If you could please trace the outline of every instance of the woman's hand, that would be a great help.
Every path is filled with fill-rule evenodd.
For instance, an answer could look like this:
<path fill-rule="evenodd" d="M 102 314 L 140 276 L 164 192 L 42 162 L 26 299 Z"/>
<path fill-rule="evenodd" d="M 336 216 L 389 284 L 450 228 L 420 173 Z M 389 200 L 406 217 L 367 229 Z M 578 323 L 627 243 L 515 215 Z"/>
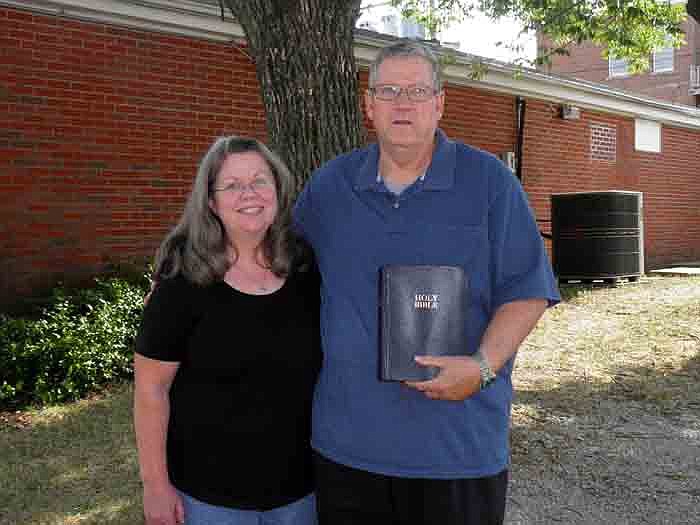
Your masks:
<path fill-rule="evenodd" d="M 144 485 L 143 498 L 143 505 L 146 525 L 180 525 L 184 524 L 184 507 L 182 499 L 173 486 L 169 483 L 155 485 L 149 484 Z"/>
<path fill-rule="evenodd" d="M 144 307 L 148 304 L 149 300 L 158 283 L 159 282 L 155 280 L 151 280 L 150 287 L 149 291 L 148 292 L 144 297 L 143 301 Z"/>

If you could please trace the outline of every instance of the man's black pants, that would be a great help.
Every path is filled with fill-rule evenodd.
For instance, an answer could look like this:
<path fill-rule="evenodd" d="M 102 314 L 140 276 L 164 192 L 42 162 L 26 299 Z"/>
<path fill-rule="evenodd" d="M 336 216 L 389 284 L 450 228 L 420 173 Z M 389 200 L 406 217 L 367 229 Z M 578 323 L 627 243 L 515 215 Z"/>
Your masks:
<path fill-rule="evenodd" d="M 380 523 L 386 525 L 502 525 L 504 517 L 508 475 L 507 469 L 494 476 L 476 479 L 456 479 L 452 480 L 400 478 L 375 474 L 338 464 L 316 453 L 314 457 L 319 525 L 357 525 Z"/>

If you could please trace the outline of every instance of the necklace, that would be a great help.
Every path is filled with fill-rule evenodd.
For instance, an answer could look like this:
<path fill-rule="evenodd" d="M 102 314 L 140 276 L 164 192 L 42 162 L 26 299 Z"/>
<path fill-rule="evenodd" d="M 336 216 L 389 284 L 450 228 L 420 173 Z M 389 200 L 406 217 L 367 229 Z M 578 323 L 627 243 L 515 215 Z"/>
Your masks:
<path fill-rule="evenodd" d="M 262 278 L 262 282 L 257 284 L 257 291 L 261 293 L 266 293 L 270 290 L 269 289 L 267 285 L 267 271 L 263 274 Z"/>
<path fill-rule="evenodd" d="M 263 294 L 269 293 L 272 289 L 268 282 L 268 276 L 269 270 L 263 267 L 263 273 L 260 275 L 255 275 L 251 273 L 248 273 L 239 266 L 234 266 L 233 269 L 238 275 L 238 279 L 233 278 L 238 281 L 239 286 L 248 290 L 252 291 L 252 293 Z"/>

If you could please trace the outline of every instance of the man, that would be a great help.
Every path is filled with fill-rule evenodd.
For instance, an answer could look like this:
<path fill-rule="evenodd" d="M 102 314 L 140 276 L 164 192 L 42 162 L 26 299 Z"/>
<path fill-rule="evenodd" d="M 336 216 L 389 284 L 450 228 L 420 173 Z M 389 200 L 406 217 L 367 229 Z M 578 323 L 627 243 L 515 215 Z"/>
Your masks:
<path fill-rule="evenodd" d="M 403 42 L 382 49 L 371 68 L 365 106 L 376 130 L 378 143 L 336 158 L 316 172 L 301 194 L 295 210 L 296 226 L 314 248 L 322 275 L 322 341 L 325 358 L 314 401 L 312 444 L 315 451 L 320 524 L 336 525 L 374 523 L 399 524 L 498 524 L 503 523 L 507 482 L 509 423 L 512 389 L 510 378 L 515 352 L 547 307 L 560 298 L 534 218 L 520 184 L 503 164 L 490 154 L 451 141 L 437 128 L 445 103 L 437 61 L 431 51 L 417 43 Z M 418 357 L 419 364 L 441 368 L 436 379 L 404 384 L 378 381 L 378 273 L 381 266 L 427 264 L 462 266 L 470 280 L 464 357 Z"/>

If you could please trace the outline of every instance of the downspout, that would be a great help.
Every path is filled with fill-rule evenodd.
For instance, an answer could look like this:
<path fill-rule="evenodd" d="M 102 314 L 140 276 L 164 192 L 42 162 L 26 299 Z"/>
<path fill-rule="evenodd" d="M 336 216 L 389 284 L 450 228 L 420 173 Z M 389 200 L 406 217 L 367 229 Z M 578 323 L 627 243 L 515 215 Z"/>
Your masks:
<path fill-rule="evenodd" d="M 516 96 L 515 102 L 516 108 L 516 176 L 522 184 L 522 168 L 523 146 L 525 119 L 526 102 L 524 98 L 520 96 Z"/>
<path fill-rule="evenodd" d="M 516 96 L 515 102 L 516 116 L 516 176 L 522 185 L 523 177 L 523 158 L 524 136 L 526 105 L 526 100 L 520 96 Z M 552 239 L 551 233 L 546 233 L 540 227 L 540 233 L 543 238 L 548 239 Z"/>

